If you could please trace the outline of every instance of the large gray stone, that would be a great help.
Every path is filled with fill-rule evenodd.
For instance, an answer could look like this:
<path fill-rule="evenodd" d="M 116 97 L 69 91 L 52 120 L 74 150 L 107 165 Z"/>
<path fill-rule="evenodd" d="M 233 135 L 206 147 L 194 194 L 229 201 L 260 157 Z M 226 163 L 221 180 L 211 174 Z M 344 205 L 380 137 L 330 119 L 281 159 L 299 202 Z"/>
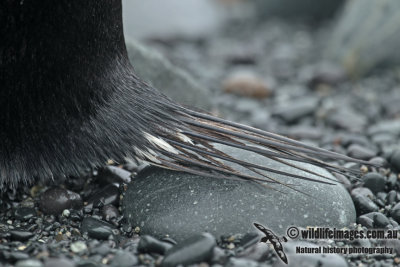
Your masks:
<path fill-rule="evenodd" d="M 210 110 L 211 106 L 211 99 L 209 90 L 197 83 L 188 73 L 181 69 L 172 65 L 166 58 L 156 51 L 145 47 L 136 41 L 128 39 L 126 43 L 129 58 L 138 76 L 142 79 L 161 91 L 172 99 L 182 104 L 197 107 L 206 110 Z"/>
<path fill-rule="evenodd" d="M 142 233 L 160 237 L 167 234 L 178 240 L 182 240 L 196 233 L 209 232 L 217 236 L 254 231 L 253 222 L 258 222 L 280 235 L 285 234 L 286 228 L 291 225 L 300 226 L 318 226 L 343 227 L 355 222 L 356 215 L 353 203 L 349 195 L 342 185 L 330 185 L 306 181 L 302 181 L 274 174 L 273 176 L 281 181 L 296 184 L 296 188 L 313 197 L 306 195 L 276 184 L 273 187 L 281 192 L 249 182 L 223 179 L 210 178 L 155 168 L 151 168 L 139 174 L 128 187 L 123 200 L 125 217 L 131 222 L 132 226 L 139 226 Z M 311 178 L 311 175 L 254 154 L 224 147 L 225 152 L 251 162 L 286 171 L 293 171 Z M 301 166 L 333 178 L 327 171 L 310 165 L 302 164 Z M 242 168 L 242 172 L 250 172 Z"/>
<path fill-rule="evenodd" d="M 335 25 L 331 37 L 326 39 L 326 49 L 325 54 L 328 59 L 345 67 L 348 73 L 353 76 L 358 76 L 366 74 L 369 71 L 383 65 L 390 66 L 398 66 L 400 62 L 400 55 L 399 51 L 400 41 L 400 1 L 396 0 L 384 0 L 380 1 L 370 0 L 362 1 L 347 1 L 342 12 Z"/>

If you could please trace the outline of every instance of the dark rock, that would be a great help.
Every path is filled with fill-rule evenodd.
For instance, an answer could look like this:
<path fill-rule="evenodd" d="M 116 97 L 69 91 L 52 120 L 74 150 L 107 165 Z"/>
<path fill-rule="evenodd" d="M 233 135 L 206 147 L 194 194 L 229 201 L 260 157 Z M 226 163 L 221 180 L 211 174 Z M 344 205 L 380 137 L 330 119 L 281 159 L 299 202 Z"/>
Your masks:
<path fill-rule="evenodd" d="M 29 258 L 29 254 L 22 252 L 17 251 L 13 251 L 9 253 L 9 259 L 14 262 L 15 261 L 25 260 Z"/>
<path fill-rule="evenodd" d="M 36 211 L 34 208 L 26 207 L 19 207 L 14 210 L 14 214 L 15 218 L 21 221 L 25 221 L 28 220 L 33 217 L 36 216 Z"/>
<path fill-rule="evenodd" d="M 196 263 L 206 262 L 210 261 L 213 255 L 213 249 L 216 245 L 215 239 L 212 235 L 207 233 L 195 235 L 183 241 L 169 250 L 167 252 L 162 262 L 161 267 L 172 267 L 180 265 L 188 265 Z"/>
<path fill-rule="evenodd" d="M 159 254 L 164 255 L 166 251 L 173 247 L 173 245 L 172 244 L 160 241 L 148 235 L 144 235 L 143 237 L 142 235 L 138 245 L 138 251 L 144 253 L 155 253 Z"/>
<path fill-rule="evenodd" d="M 396 170 L 398 172 L 400 172 L 400 149 L 397 149 L 393 151 L 389 159 L 389 162 L 392 168 Z"/>
<path fill-rule="evenodd" d="M 365 214 L 366 215 L 362 215 L 357 218 L 357 222 L 363 226 L 367 227 L 368 228 L 373 228 L 374 226 L 374 222 L 373 218 L 370 217 Z"/>
<path fill-rule="evenodd" d="M 133 254 L 127 251 L 117 251 L 116 255 L 114 257 L 111 262 L 110 266 L 117 267 L 129 267 L 134 266 L 138 264 L 138 258 Z"/>
<path fill-rule="evenodd" d="M 83 233 L 87 232 L 90 237 L 98 239 L 108 239 L 109 236 L 114 234 L 113 232 L 114 226 L 108 223 L 91 217 L 87 217 L 82 221 L 81 232 Z"/>
<path fill-rule="evenodd" d="M 251 246 L 254 245 L 259 242 L 260 238 L 259 234 L 257 233 L 246 233 L 240 240 L 240 244 L 239 242 L 238 247 L 242 249 L 246 249 Z"/>
<path fill-rule="evenodd" d="M 353 197 L 361 195 L 365 197 L 371 198 L 375 198 L 375 196 L 372 191 L 368 188 L 364 187 L 356 187 L 358 188 L 354 188 L 351 192 L 351 196 Z"/>
<path fill-rule="evenodd" d="M 387 166 L 388 163 L 386 159 L 381 157 L 374 157 L 370 159 L 369 162 L 376 165 L 380 167 L 384 167 Z"/>
<path fill-rule="evenodd" d="M 356 144 L 351 144 L 347 150 L 347 154 L 351 157 L 358 159 L 364 160 L 368 160 L 375 156 L 376 156 L 377 153 L 374 151 L 370 149 Z"/>
<path fill-rule="evenodd" d="M 319 103 L 319 99 L 314 97 L 303 97 L 305 98 L 297 99 L 290 103 L 285 103 L 278 106 L 274 107 L 273 111 L 273 115 L 280 118 L 289 123 L 293 123 L 304 117 L 308 116 L 314 113 Z"/>
<path fill-rule="evenodd" d="M 379 207 L 368 197 L 361 195 L 354 195 L 353 198 L 354 204 L 358 215 L 360 215 L 371 212 L 378 211 L 379 209 Z"/>
<path fill-rule="evenodd" d="M 333 227 L 343 227 L 355 221 L 355 216 L 353 204 L 345 188 L 339 184 L 335 185 L 329 185 L 307 181 L 301 181 L 281 175 L 269 174 L 283 183 L 296 184 L 296 189 L 313 196 L 313 198 L 283 186 L 270 184 L 281 192 L 249 182 L 204 177 L 183 173 L 154 168 L 150 168 L 135 177 L 135 183 L 129 184 L 123 199 L 124 217 L 130 222 L 133 227 L 139 226 L 142 234 L 147 234 L 159 238 L 167 234 L 180 241 L 200 231 L 206 231 L 216 235 L 229 235 L 239 233 L 255 232 L 252 222 L 258 222 L 267 226 L 277 234 L 284 234 L 288 226 L 293 225 L 303 226 L 316 225 L 329 225 Z M 246 158 L 251 162 L 284 171 L 297 173 L 312 178 L 317 178 L 312 175 L 275 162 L 254 154 L 236 151 L 238 158 Z M 303 167 L 334 179 L 329 173 L 322 169 L 308 165 L 296 164 Z M 224 149 L 227 154 L 233 153 L 234 149 Z M 248 169 L 242 168 L 243 173 L 249 173 Z"/>
<path fill-rule="evenodd" d="M 91 196 L 87 202 L 86 208 L 97 208 L 112 204 L 117 205 L 119 202 L 119 197 L 120 193 L 118 187 L 112 184 L 109 184 L 104 187 L 93 195 Z"/>
<path fill-rule="evenodd" d="M 393 204 L 399 201 L 399 197 L 397 192 L 396 190 L 392 190 L 387 194 L 386 199 L 386 203 L 389 204 Z"/>
<path fill-rule="evenodd" d="M 32 237 L 34 234 L 30 232 L 26 231 L 16 230 L 12 230 L 14 231 L 10 231 L 11 237 L 14 240 L 21 241 L 25 241 Z"/>
<path fill-rule="evenodd" d="M 63 258 L 50 258 L 46 260 L 44 264 L 44 267 L 56 267 L 54 266 L 61 267 L 73 267 L 76 265 L 73 262 L 67 259 Z"/>
<path fill-rule="evenodd" d="M 104 168 L 99 170 L 98 177 L 97 179 L 102 180 L 109 184 L 114 183 L 129 183 L 131 180 L 131 172 L 115 166 L 107 166 Z"/>
<path fill-rule="evenodd" d="M 374 193 L 383 192 L 385 188 L 386 181 L 384 177 L 381 174 L 373 172 L 372 172 L 365 174 L 362 178 L 362 179 L 364 183 L 364 187 L 368 188 Z"/>
<path fill-rule="evenodd" d="M 390 222 L 388 218 L 383 214 L 379 212 L 372 212 L 363 215 L 359 217 L 359 223 L 363 224 L 364 226 L 376 228 L 384 228 L 389 225 L 390 225 Z M 369 222 L 370 223 L 366 218 L 373 220 L 373 222 L 372 226 L 369 226 Z M 366 222 L 367 224 L 368 225 L 364 225 L 360 220 L 361 217 L 365 224 Z"/>
<path fill-rule="evenodd" d="M 367 123 L 367 119 L 364 115 L 360 114 L 353 110 L 349 108 L 340 108 L 330 113 L 328 120 L 331 125 L 336 128 L 343 129 L 350 131 L 360 131 L 364 128 Z"/>
<path fill-rule="evenodd" d="M 374 227 L 379 228 L 384 228 L 391 224 L 388 218 L 383 214 L 379 212 L 375 212 L 373 216 L 374 222 Z"/>
<path fill-rule="evenodd" d="M 80 195 L 74 192 L 61 188 L 50 188 L 44 192 L 41 196 L 40 201 L 40 208 L 43 213 L 56 215 L 61 214 L 63 210 L 68 209 L 80 209 L 83 204 Z"/>
<path fill-rule="evenodd" d="M 400 203 L 398 203 L 392 208 L 391 212 L 391 216 L 396 222 L 400 223 Z"/>
<path fill-rule="evenodd" d="M 370 136 L 374 135 L 378 133 L 389 133 L 395 135 L 393 136 L 398 136 L 400 133 L 400 119 L 397 119 L 393 120 L 389 120 L 381 121 L 378 123 L 371 125 L 368 129 L 368 133 Z"/>

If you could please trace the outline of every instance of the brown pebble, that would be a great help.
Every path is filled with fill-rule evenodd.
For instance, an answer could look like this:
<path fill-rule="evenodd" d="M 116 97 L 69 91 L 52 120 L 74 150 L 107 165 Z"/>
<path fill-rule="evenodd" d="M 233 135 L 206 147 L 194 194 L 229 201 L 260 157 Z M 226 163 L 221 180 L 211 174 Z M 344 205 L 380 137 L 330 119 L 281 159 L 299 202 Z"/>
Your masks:
<path fill-rule="evenodd" d="M 259 98 L 265 98 L 271 95 L 272 91 L 266 84 L 263 80 L 250 73 L 239 73 L 241 74 L 236 74 L 226 79 L 223 83 L 223 88 L 224 92 L 235 94 L 248 97 Z"/>

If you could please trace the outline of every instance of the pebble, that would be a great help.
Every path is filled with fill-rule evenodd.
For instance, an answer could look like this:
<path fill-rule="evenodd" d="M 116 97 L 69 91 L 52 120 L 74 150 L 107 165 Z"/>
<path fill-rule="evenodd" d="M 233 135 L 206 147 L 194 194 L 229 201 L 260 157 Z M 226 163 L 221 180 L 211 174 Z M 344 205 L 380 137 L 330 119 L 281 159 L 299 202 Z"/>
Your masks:
<path fill-rule="evenodd" d="M 386 180 L 385 179 L 381 174 L 373 172 L 372 172 L 365 174 L 362 178 L 362 179 L 364 183 L 364 187 L 368 188 L 374 193 L 383 192 L 385 189 Z"/>
<path fill-rule="evenodd" d="M 33 259 L 26 259 L 28 260 L 24 260 L 18 261 L 15 265 L 15 267 L 43 267 L 43 265 L 41 261 Z"/>
<path fill-rule="evenodd" d="M 12 230 L 14 231 L 10 231 L 11 237 L 14 240 L 21 241 L 25 241 L 29 239 L 34 236 L 34 234 L 30 232 L 26 231 L 16 230 Z"/>
<path fill-rule="evenodd" d="M 40 208 L 43 213 L 56 215 L 61 214 L 63 210 L 68 209 L 80 209 L 83 204 L 82 200 L 79 194 L 62 188 L 55 187 L 47 190 L 41 195 L 40 200 Z"/>
<path fill-rule="evenodd" d="M 85 252 L 87 250 L 87 246 L 85 242 L 81 241 L 77 241 L 73 243 L 72 243 L 70 247 L 72 252 L 79 254 Z"/>
<path fill-rule="evenodd" d="M 238 72 L 227 78 L 223 83 L 223 90 L 227 93 L 231 93 L 243 96 L 257 98 L 265 98 L 271 95 L 272 91 L 271 90 L 264 81 L 257 77 L 255 74 L 246 72 Z"/>
<path fill-rule="evenodd" d="M 228 262 L 226 263 L 225 267 L 259 267 L 259 264 L 255 261 L 250 259 L 238 258 L 229 258 Z"/>
<path fill-rule="evenodd" d="M 364 226 L 368 228 L 373 228 L 374 226 L 374 222 L 373 218 L 369 217 L 371 216 L 363 215 L 362 215 L 357 218 L 357 222 L 363 226 Z"/>
<path fill-rule="evenodd" d="M 375 196 L 372 191 L 368 188 L 364 187 L 355 187 L 351 192 L 351 194 L 353 197 L 361 195 L 362 196 L 369 198 L 375 198 Z"/>
<path fill-rule="evenodd" d="M 133 254 L 127 251 L 117 251 L 117 252 L 112 260 L 110 264 L 110 266 L 117 267 L 129 267 L 137 265 L 138 263 L 139 262 L 137 257 Z"/>
<path fill-rule="evenodd" d="M 400 203 L 398 203 L 392 208 L 391 213 L 391 217 L 398 223 L 400 223 Z"/>
<path fill-rule="evenodd" d="M 272 115 L 278 117 L 282 119 L 288 123 L 294 123 L 301 119 L 314 113 L 318 106 L 319 99 L 315 97 L 302 97 L 304 98 L 293 99 L 293 102 L 279 104 L 279 105 L 274 107 Z"/>
<path fill-rule="evenodd" d="M 28 207 L 19 207 L 14 210 L 14 215 L 17 220 L 24 221 L 28 220 L 36 216 L 36 211 L 34 208 Z"/>
<path fill-rule="evenodd" d="M 75 267 L 75 264 L 71 261 L 67 259 L 63 258 L 50 258 L 46 260 L 44 264 L 44 267 Z"/>
<path fill-rule="evenodd" d="M 359 217 L 359 223 L 360 223 L 365 226 L 371 228 L 384 228 L 389 225 L 391 224 L 389 220 L 383 213 L 379 212 L 373 212 L 365 214 Z M 370 225 L 370 221 L 368 219 L 372 220 L 372 225 Z M 362 221 L 361 223 L 360 219 L 362 217 Z M 365 223 L 366 225 L 362 224 Z"/>
<path fill-rule="evenodd" d="M 399 172 L 400 172 L 400 149 L 397 149 L 393 151 L 389 159 L 390 166 L 395 170 Z"/>
<path fill-rule="evenodd" d="M 115 166 L 107 166 L 104 168 L 100 169 L 98 174 L 97 179 L 101 180 L 109 184 L 116 183 L 129 183 L 131 180 L 131 172 Z"/>
<path fill-rule="evenodd" d="M 112 225 L 106 222 L 96 219 L 92 217 L 87 217 L 83 219 L 81 228 L 81 232 L 83 233 L 87 232 L 90 237 L 98 239 L 108 239 L 110 235 L 114 235 L 113 230 L 114 229 L 116 228 Z"/>
<path fill-rule="evenodd" d="M 377 153 L 374 151 L 370 149 L 360 145 L 356 144 L 353 144 L 349 146 L 347 150 L 347 155 L 354 158 L 364 160 L 368 160 L 374 157 Z"/>
<path fill-rule="evenodd" d="M 354 195 L 353 198 L 354 204 L 358 215 L 360 215 L 371 212 L 380 210 L 379 209 L 379 208 L 370 198 L 363 195 Z"/>
<path fill-rule="evenodd" d="M 191 264 L 205 262 L 209 262 L 213 255 L 213 250 L 216 245 L 215 239 L 210 233 L 204 233 L 195 235 L 183 241 L 167 251 L 166 255 L 161 264 L 162 267 L 174 267 L 180 265 L 186 266 Z"/>
<path fill-rule="evenodd" d="M 397 192 L 398 191 L 392 190 L 387 194 L 386 199 L 386 203 L 389 204 L 393 204 L 399 201 L 399 197 Z"/>
<path fill-rule="evenodd" d="M 119 188 L 113 184 L 108 184 L 110 185 L 107 185 L 90 197 L 85 206 L 85 208 L 97 208 L 102 207 L 105 205 L 113 204 L 117 205 L 119 201 L 119 194 L 120 196 Z"/>
<path fill-rule="evenodd" d="M 363 115 L 358 113 L 350 108 L 339 108 L 334 112 L 330 113 L 330 115 L 328 118 L 329 123 L 334 127 L 340 129 L 344 129 L 351 132 L 357 132 L 363 130 L 367 123 L 367 118 Z"/>
<path fill-rule="evenodd" d="M 173 247 L 173 245 L 169 243 L 165 242 L 163 242 L 151 236 L 147 235 L 143 235 L 140 239 L 138 246 L 138 251 L 144 253 L 155 253 L 163 255 L 167 252 L 166 251 Z"/>

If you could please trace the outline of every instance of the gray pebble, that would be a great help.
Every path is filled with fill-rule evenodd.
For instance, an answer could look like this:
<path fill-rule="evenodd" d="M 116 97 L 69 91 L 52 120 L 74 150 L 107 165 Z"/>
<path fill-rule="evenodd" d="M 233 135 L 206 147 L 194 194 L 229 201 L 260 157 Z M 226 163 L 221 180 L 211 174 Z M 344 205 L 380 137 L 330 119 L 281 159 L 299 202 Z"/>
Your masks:
<path fill-rule="evenodd" d="M 195 235 L 183 241 L 172 248 L 168 250 L 163 261 L 161 265 L 163 267 L 173 267 L 181 264 L 186 266 L 191 264 L 205 262 L 209 262 L 213 255 L 213 249 L 216 245 L 215 237 L 208 233 L 204 233 Z"/>

